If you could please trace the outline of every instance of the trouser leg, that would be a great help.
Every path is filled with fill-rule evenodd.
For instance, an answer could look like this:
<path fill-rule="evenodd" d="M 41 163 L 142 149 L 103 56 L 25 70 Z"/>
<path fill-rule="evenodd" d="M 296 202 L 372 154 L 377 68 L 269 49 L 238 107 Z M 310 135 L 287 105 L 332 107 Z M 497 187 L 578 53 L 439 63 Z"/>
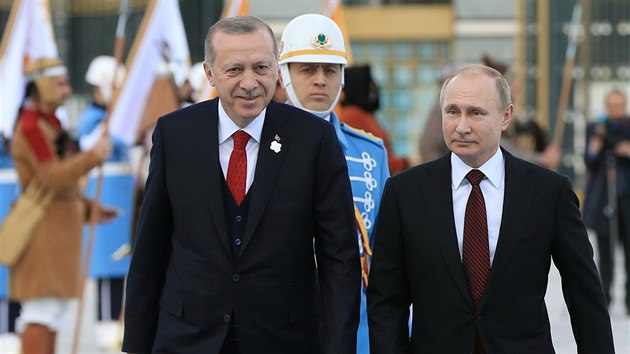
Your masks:
<path fill-rule="evenodd" d="M 619 229 L 619 237 L 623 247 L 624 252 L 625 278 L 626 276 L 625 289 L 625 299 L 626 309 L 630 311 L 630 196 L 625 194 L 619 196 L 618 203 Z"/>
<path fill-rule="evenodd" d="M 56 353 L 56 340 L 57 332 L 55 331 L 50 331 L 48 338 L 48 348 L 50 353 Z"/>
<path fill-rule="evenodd" d="M 598 247 L 598 268 L 604 292 L 606 296 L 607 302 L 609 305 L 611 300 L 610 291 L 612 279 L 613 263 L 613 255 L 609 235 L 600 233 L 597 233 Z"/>
<path fill-rule="evenodd" d="M 52 333 L 48 327 L 38 324 L 28 324 L 21 335 L 22 349 L 23 354 L 54 354 L 54 340 L 53 338 L 52 343 L 50 338 Z M 51 348 L 51 342 L 53 345 Z"/>

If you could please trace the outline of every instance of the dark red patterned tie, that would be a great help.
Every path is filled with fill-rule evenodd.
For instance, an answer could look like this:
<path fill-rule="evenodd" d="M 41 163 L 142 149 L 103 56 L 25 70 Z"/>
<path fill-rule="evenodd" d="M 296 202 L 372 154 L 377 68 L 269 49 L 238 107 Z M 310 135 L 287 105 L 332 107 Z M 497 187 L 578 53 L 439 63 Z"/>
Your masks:
<path fill-rule="evenodd" d="M 490 265 L 487 219 L 484 197 L 479 184 L 485 175 L 479 170 L 471 170 L 466 176 L 472 187 L 466 207 L 464 226 L 463 251 L 463 262 L 470 289 L 474 304 L 478 308 L 481 297 L 485 288 L 487 278 L 489 273 Z M 481 354 L 485 353 L 485 349 L 482 340 L 477 332 L 475 351 L 476 354 Z"/>
<path fill-rule="evenodd" d="M 247 172 L 247 156 L 245 148 L 250 137 L 246 132 L 240 130 L 233 134 L 234 147 L 230 156 L 226 181 L 229 189 L 237 205 L 241 204 L 245 196 Z"/>

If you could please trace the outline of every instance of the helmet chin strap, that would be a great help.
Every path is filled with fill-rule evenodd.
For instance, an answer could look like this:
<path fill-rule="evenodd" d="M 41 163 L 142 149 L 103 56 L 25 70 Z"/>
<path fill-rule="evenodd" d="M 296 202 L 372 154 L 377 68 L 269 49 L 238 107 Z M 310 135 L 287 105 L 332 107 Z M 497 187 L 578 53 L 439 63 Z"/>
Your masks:
<path fill-rule="evenodd" d="M 342 66 L 341 75 L 342 81 L 339 89 L 336 96 L 331 105 L 327 110 L 323 111 L 317 111 L 308 109 L 304 107 L 299 100 L 292 85 L 291 80 L 289 69 L 289 65 L 285 63 L 280 65 L 282 79 L 284 84 L 285 90 L 289 99 L 293 106 L 299 108 L 317 116 L 321 118 L 325 118 L 329 116 L 338 102 L 342 89 L 344 85 L 344 77 L 343 68 Z"/>

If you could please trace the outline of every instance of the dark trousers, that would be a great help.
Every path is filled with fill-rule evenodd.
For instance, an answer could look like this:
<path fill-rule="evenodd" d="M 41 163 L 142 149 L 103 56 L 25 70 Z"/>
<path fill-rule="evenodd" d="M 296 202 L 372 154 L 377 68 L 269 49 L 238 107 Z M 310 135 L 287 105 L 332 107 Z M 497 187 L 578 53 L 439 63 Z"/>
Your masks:
<path fill-rule="evenodd" d="M 0 334 L 8 332 L 11 333 L 16 333 L 15 326 L 16 318 L 18 317 L 21 309 L 20 303 L 11 300 L 4 299 L 0 299 Z"/>
<path fill-rule="evenodd" d="M 124 278 L 99 278 L 97 282 L 98 290 L 97 289 L 98 305 L 98 310 L 97 317 L 99 321 L 105 321 L 118 320 L 121 312 L 124 289 Z"/>
<path fill-rule="evenodd" d="M 598 250 L 598 258 L 599 256 L 598 266 L 602 284 L 608 303 L 610 303 L 611 299 L 610 291 L 614 273 L 615 253 L 617 245 L 621 243 L 624 253 L 624 267 L 626 275 L 625 290 L 625 303 L 628 310 L 630 310 L 630 216 L 630 202 L 627 195 L 618 197 L 618 238 L 614 244 L 611 243 L 611 234 L 603 232 L 597 232 Z"/>

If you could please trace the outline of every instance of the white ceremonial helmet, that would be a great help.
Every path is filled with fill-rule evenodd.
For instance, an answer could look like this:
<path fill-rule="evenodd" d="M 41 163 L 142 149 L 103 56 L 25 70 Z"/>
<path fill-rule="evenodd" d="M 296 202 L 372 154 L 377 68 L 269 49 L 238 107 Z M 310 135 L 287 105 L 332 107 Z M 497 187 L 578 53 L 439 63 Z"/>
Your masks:
<path fill-rule="evenodd" d="M 112 83 L 114 79 L 115 68 L 116 62 L 114 57 L 104 55 L 95 57 L 90 64 L 86 73 L 85 78 L 86 82 L 91 85 L 99 88 L 104 99 L 105 103 L 109 103 L 112 97 Z M 126 73 L 123 65 L 119 64 L 117 73 L 116 74 L 116 86 L 119 87 L 124 80 L 124 77 Z"/>
<path fill-rule="evenodd" d="M 164 59 L 160 59 L 156 65 L 155 72 L 156 77 L 171 77 L 175 85 L 179 88 L 183 86 L 188 79 L 189 72 L 190 68 L 190 64 L 189 60 L 185 61 L 177 60 L 179 61 L 172 61 L 167 63 Z"/>
<path fill-rule="evenodd" d="M 305 14 L 297 17 L 290 21 L 285 28 L 282 35 L 280 45 L 279 63 L 283 82 L 288 96 L 293 105 L 323 118 L 329 115 L 337 103 L 344 84 L 344 76 L 343 69 L 348 63 L 343 35 L 340 29 L 334 21 L 325 16 L 317 14 Z M 299 101 L 292 85 L 289 70 L 289 63 L 318 63 L 341 64 L 341 86 L 330 108 L 325 111 L 314 111 L 305 109 Z"/>

